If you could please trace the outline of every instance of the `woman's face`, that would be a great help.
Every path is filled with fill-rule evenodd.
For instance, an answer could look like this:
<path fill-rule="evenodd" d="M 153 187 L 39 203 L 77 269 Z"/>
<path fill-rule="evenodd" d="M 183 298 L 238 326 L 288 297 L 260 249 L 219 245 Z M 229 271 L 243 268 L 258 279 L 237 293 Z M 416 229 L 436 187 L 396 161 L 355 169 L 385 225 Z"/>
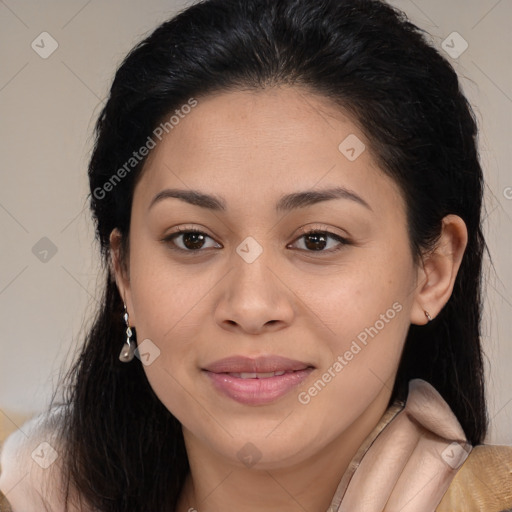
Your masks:
<path fill-rule="evenodd" d="M 203 98 L 152 149 L 134 193 L 130 232 L 129 281 L 121 285 L 149 382 L 161 401 L 182 423 L 188 448 L 195 446 L 240 465 L 250 460 L 268 468 L 297 463 L 348 439 L 362 441 L 387 408 L 402 348 L 411 320 L 418 275 L 409 247 L 404 202 L 395 183 L 378 168 L 367 141 L 356 124 L 325 99 L 296 88 L 284 87 L 255 92 L 227 92 Z"/>

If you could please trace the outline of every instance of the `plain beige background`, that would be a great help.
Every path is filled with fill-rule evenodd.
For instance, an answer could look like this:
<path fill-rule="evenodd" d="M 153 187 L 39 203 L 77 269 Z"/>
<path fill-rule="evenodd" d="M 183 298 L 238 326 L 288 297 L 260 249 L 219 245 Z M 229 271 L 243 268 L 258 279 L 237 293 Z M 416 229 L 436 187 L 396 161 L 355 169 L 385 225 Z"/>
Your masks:
<path fill-rule="evenodd" d="M 1 257 L 0 264 L 0 436 L 17 428 L 21 418 L 38 411 L 47 403 L 61 367 L 81 340 L 97 303 L 98 250 L 87 206 L 88 191 L 86 169 L 92 141 L 92 129 L 118 64 L 135 43 L 187 3 L 161 0 L 84 0 L 36 1 L 0 0 L 0 171 L 1 175 L 0 202 Z M 475 107 L 481 130 L 481 155 L 487 181 L 485 229 L 495 271 L 486 259 L 487 292 L 483 331 L 488 367 L 488 392 L 491 426 L 487 442 L 512 445 L 512 270 L 510 257 L 512 246 L 512 160 L 510 136 L 512 125 L 511 37 L 512 3 L 508 0 L 394 0 L 390 3 L 405 10 L 412 20 L 431 34 L 433 43 L 442 53 L 444 39 L 458 51 L 469 45 L 459 57 L 449 57 L 462 78 L 464 89 Z M 39 55 L 51 49 L 51 41 L 46 31 L 59 47 L 45 59 Z"/>

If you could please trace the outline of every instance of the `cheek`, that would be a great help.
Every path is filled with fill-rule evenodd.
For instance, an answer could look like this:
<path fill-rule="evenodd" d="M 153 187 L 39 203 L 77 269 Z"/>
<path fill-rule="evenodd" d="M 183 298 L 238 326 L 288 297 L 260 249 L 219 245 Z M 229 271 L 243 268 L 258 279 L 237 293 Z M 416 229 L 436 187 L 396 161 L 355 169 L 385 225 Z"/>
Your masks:
<path fill-rule="evenodd" d="M 378 283 L 370 273 L 365 278 L 346 282 L 346 287 L 326 296 L 326 303 L 334 305 L 324 310 L 323 320 L 330 327 L 330 334 L 324 341 L 331 351 L 325 360 L 317 379 L 305 388 L 301 389 L 300 402 L 304 408 L 305 417 L 315 417 L 318 428 L 318 436 L 335 437 L 342 427 L 346 427 L 369 407 L 384 390 L 391 389 L 408 329 L 410 305 L 407 299 L 407 281 L 391 281 L 387 277 Z"/>
<path fill-rule="evenodd" d="M 164 344 L 171 340 L 191 337 L 187 330 L 199 327 L 200 323 L 199 313 L 203 300 L 211 286 L 212 274 L 201 270 L 198 266 L 177 265 L 159 248 L 155 248 L 153 244 L 146 244 L 146 250 L 134 251 L 131 257 L 131 294 L 136 320 L 137 333 L 152 339 L 157 343 Z"/>
<path fill-rule="evenodd" d="M 197 369 L 194 363 L 194 356 L 201 329 L 201 318 L 205 317 L 201 310 L 201 299 L 207 292 L 206 284 L 195 286 L 185 286 L 183 275 L 147 262 L 145 271 L 139 273 L 132 283 L 132 293 L 134 309 L 137 313 L 136 332 L 143 367 L 151 387 L 165 407 L 182 422 L 188 418 L 190 406 L 189 402 L 192 389 L 191 383 Z M 143 356 L 145 352 L 151 355 L 147 358 Z"/>
<path fill-rule="evenodd" d="M 152 256 L 149 250 L 143 254 L 134 253 L 131 263 L 131 292 L 133 307 L 136 314 L 135 326 L 139 351 L 145 371 L 152 388 L 163 403 L 170 409 L 174 410 L 182 395 L 186 376 L 194 371 L 192 358 L 195 342 L 199 337 L 201 321 L 205 314 L 201 310 L 201 298 L 207 294 L 208 282 L 200 279 L 193 279 Z"/>
<path fill-rule="evenodd" d="M 407 323 L 407 317 L 404 313 L 413 297 L 410 293 L 413 274 L 403 270 L 409 268 L 409 262 L 404 258 L 398 259 L 389 254 L 381 252 L 375 259 L 361 258 L 326 279 L 319 279 L 312 283 L 308 290 L 299 291 L 310 309 L 326 328 L 327 333 L 338 339 L 346 340 L 351 339 L 361 332 L 375 324 L 382 330 L 383 322 L 386 327 L 392 323 Z"/>
<path fill-rule="evenodd" d="M 397 369 L 402 349 L 410 324 L 410 310 L 413 296 L 410 292 L 413 275 L 411 262 L 402 253 L 398 258 L 391 252 L 382 251 L 377 259 L 360 261 L 323 288 L 322 292 L 310 296 L 310 306 L 328 329 L 323 330 L 328 334 L 323 340 L 329 348 L 329 357 L 325 360 L 319 388 L 326 382 L 330 382 L 319 395 L 314 406 L 316 410 L 329 409 L 333 403 L 338 403 L 346 412 L 372 401 L 385 383 L 392 385 L 391 380 Z"/>

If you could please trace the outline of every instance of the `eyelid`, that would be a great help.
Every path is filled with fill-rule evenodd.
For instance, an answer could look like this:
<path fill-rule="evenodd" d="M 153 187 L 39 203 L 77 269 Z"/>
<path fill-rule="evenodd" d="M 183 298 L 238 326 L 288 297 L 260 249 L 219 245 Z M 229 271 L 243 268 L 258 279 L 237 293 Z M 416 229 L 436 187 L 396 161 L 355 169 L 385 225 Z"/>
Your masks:
<path fill-rule="evenodd" d="M 344 239 L 348 241 L 350 237 L 349 238 L 348 232 L 344 235 L 334 232 L 332 227 L 324 224 L 314 224 L 314 227 L 311 227 L 311 223 L 298 228 L 300 234 L 305 235 L 312 233 L 319 232 L 325 233 L 330 235 Z"/>

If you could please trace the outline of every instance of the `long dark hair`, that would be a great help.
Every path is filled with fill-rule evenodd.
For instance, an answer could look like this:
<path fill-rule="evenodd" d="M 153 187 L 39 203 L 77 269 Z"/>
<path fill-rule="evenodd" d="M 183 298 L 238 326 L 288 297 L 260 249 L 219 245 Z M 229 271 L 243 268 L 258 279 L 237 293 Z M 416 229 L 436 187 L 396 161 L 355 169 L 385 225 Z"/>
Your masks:
<path fill-rule="evenodd" d="M 431 46 L 422 31 L 408 21 L 403 13 L 378 0 L 208 0 L 193 5 L 163 24 L 129 53 L 116 73 L 107 102 L 97 120 L 95 144 L 89 167 L 90 202 L 103 258 L 106 281 L 101 305 L 80 354 L 65 379 L 65 401 L 69 406 L 62 422 L 63 459 L 67 488 L 76 490 L 82 500 L 101 511 L 174 510 L 189 467 L 180 424 L 153 393 L 138 358 L 125 365 L 117 359 L 124 340 L 123 307 L 109 262 L 109 236 L 114 227 L 121 231 L 126 260 L 133 191 L 146 160 L 131 161 L 136 150 L 148 144 L 158 126 L 181 106 L 216 91 L 263 89 L 284 84 L 300 87 L 330 99 L 351 114 L 366 135 L 383 171 L 394 179 L 405 196 L 411 252 L 419 265 L 422 252 L 435 246 L 445 214 L 458 214 L 466 223 L 469 239 L 450 300 L 428 326 L 410 326 L 391 399 L 405 398 L 410 378 L 425 378 L 440 392 L 457 416 L 471 444 L 482 443 L 487 427 L 480 334 L 482 253 L 486 247 L 481 228 L 483 180 L 476 144 L 477 128 L 472 110 L 462 92 L 456 73 L 446 59 Z"/>

